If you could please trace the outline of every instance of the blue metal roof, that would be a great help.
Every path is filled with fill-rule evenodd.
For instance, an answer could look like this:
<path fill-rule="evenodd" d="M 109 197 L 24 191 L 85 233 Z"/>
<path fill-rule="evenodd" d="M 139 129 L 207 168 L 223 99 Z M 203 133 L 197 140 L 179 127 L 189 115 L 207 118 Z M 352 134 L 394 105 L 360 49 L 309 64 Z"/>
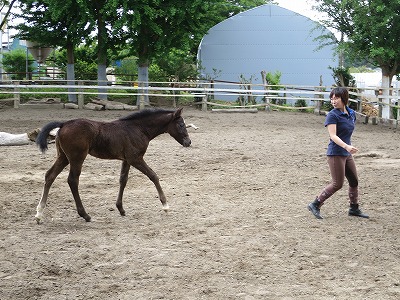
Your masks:
<path fill-rule="evenodd" d="M 314 39 L 327 31 L 324 27 L 316 30 L 318 23 L 302 15 L 276 5 L 263 5 L 236 15 L 212 27 L 204 37 L 199 47 L 198 58 L 203 69 L 203 76 L 212 75 L 214 69 L 218 71 L 218 80 L 238 82 L 241 74 L 246 78 L 255 77 L 254 83 L 262 84 L 261 71 L 274 73 L 278 71 L 282 73 L 281 84 L 318 86 L 322 75 L 323 85 L 331 85 L 335 82 L 332 77 L 332 72 L 329 67 L 337 67 L 337 61 L 333 49 L 328 46 L 318 50 L 319 42 Z"/>

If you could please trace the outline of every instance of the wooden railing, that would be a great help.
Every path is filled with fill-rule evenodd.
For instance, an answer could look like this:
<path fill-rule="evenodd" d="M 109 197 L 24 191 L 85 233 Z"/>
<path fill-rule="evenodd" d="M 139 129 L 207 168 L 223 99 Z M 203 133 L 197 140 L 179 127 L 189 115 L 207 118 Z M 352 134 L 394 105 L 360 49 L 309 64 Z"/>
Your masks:
<path fill-rule="evenodd" d="M 178 97 L 192 97 L 194 105 L 200 105 L 203 110 L 207 110 L 211 107 L 246 109 L 252 108 L 279 109 L 289 109 L 298 110 L 313 109 L 315 113 L 320 113 L 323 102 L 329 102 L 329 94 L 332 87 L 322 86 L 278 85 L 280 86 L 249 84 L 245 88 L 239 83 L 220 83 L 216 84 L 209 82 L 149 82 L 148 85 L 140 82 L 122 82 L 118 84 L 107 82 L 107 85 L 98 85 L 98 81 L 75 81 L 76 84 L 68 84 L 72 81 L 64 81 L 60 80 L 54 81 L 48 80 L 44 81 L 16 81 L 0 82 L 0 95 L 5 94 L 10 97 L 0 100 L 14 101 L 14 107 L 18 108 L 21 104 L 21 96 L 25 94 L 42 95 L 51 94 L 67 95 L 72 93 L 77 95 L 77 103 L 81 109 L 84 103 L 83 97 L 88 94 L 94 97 L 111 96 L 131 97 L 137 101 L 140 110 L 145 106 L 145 97 L 172 97 L 171 105 L 176 106 Z M 356 107 L 356 111 L 362 116 L 362 106 L 369 105 L 377 108 L 380 115 L 383 107 L 396 108 L 398 113 L 387 121 L 400 121 L 399 89 L 389 89 L 390 96 L 377 95 L 375 89 L 365 89 L 350 90 L 351 101 Z M 245 105 L 235 105 L 239 96 L 246 97 Z M 305 100 L 307 106 L 294 105 L 299 100 Z M 217 101 L 221 98 L 230 98 L 226 101 Z M 275 104 L 283 102 L 288 104 L 283 105 Z M 377 118 L 382 118 L 379 114 Z"/>

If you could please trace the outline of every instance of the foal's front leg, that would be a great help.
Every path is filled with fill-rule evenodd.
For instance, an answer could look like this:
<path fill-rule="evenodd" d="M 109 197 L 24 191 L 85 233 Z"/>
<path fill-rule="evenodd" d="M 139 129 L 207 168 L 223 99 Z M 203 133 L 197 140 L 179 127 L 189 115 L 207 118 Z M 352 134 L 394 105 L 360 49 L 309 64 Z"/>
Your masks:
<path fill-rule="evenodd" d="M 68 183 L 76 204 L 77 211 L 79 215 L 80 216 L 85 219 L 86 223 L 91 221 L 91 217 L 87 214 L 84 208 L 78 191 L 79 179 L 81 172 L 83 161 L 81 162 L 75 163 L 71 163 L 70 166 L 70 170 L 68 178 Z"/>
<path fill-rule="evenodd" d="M 125 216 L 125 211 L 123 208 L 122 200 L 123 196 L 123 193 L 127 183 L 130 167 L 130 165 L 125 161 L 122 162 L 120 177 L 119 183 L 120 183 L 119 191 L 118 196 L 116 203 L 116 207 L 117 207 L 121 215 L 121 216 Z"/>
<path fill-rule="evenodd" d="M 159 182 L 159 179 L 157 175 L 146 163 L 143 159 L 139 161 L 136 161 L 131 165 L 140 171 L 148 177 L 154 184 L 158 192 L 159 196 L 159 198 L 163 206 L 163 208 L 164 212 L 169 210 L 169 206 L 167 202 L 166 198 Z"/>

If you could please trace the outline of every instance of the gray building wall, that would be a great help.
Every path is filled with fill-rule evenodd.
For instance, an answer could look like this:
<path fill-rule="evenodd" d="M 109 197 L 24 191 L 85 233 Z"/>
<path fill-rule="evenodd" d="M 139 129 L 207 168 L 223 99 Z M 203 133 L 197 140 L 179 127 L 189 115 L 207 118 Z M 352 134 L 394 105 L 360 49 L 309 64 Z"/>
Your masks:
<path fill-rule="evenodd" d="M 236 15 L 212 27 L 204 37 L 199 47 L 198 54 L 198 59 L 202 68 L 202 77 L 215 77 L 214 69 L 218 71 L 216 80 L 238 82 L 241 74 L 247 79 L 253 78 L 253 83 L 262 84 L 261 71 L 272 72 L 278 71 L 282 73 L 281 84 L 312 86 L 318 86 L 322 75 L 323 85 L 333 85 L 332 71 L 328 67 L 336 67 L 337 63 L 333 49 L 327 47 L 317 50 L 319 43 L 315 38 L 328 31 L 324 29 L 315 30 L 317 23 L 302 15 L 276 5 L 263 5 Z"/>

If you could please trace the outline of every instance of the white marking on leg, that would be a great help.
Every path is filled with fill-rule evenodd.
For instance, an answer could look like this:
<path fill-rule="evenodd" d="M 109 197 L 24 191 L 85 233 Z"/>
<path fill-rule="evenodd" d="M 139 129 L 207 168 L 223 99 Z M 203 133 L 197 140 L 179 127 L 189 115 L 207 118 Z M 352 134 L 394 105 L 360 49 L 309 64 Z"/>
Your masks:
<path fill-rule="evenodd" d="M 163 209 L 166 213 L 169 209 L 169 206 L 167 202 L 166 204 L 163 204 Z"/>
<path fill-rule="evenodd" d="M 36 209 L 37 213 L 36 212 L 35 218 L 37 222 L 38 223 L 39 223 L 43 216 L 44 209 L 46 205 L 47 199 L 47 195 L 43 189 L 42 197 L 41 195 L 41 200 L 40 200 L 38 205 Z"/>

